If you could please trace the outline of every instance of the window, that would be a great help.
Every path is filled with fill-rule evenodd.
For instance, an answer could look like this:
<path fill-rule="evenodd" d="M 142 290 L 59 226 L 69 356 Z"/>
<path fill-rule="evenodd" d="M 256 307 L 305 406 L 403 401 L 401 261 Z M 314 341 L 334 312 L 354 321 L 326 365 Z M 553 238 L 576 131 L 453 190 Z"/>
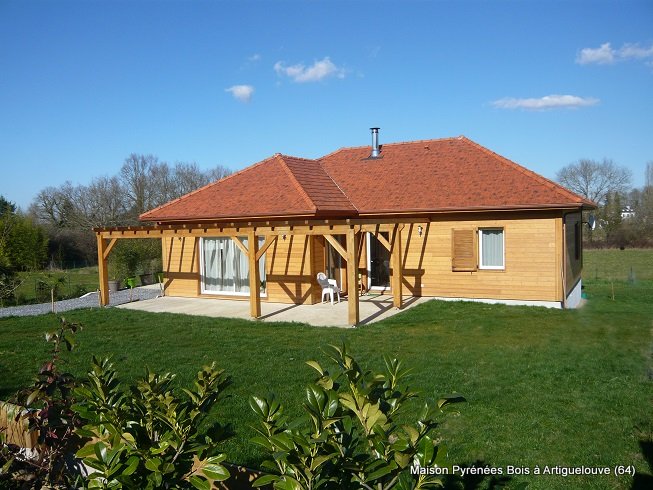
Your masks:
<path fill-rule="evenodd" d="M 574 256 L 576 260 L 580 260 L 581 256 L 581 231 L 580 226 L 581 226 L 580 222 L 574 222 Z"/>
<path fill-rule="evenodd" d="M 479 229 L 479 269 L 505 269 L 504 258 L 504 230 L 501 228 L 490 228 L 486 229 Z"/>
<path fill-rule="evenodd" d="M 249 269 L 248 256 L 244 254 L 231 238 L 227 237 L 203 238 L 201 242 L 201 253 L 202 293 L 215 294 L 249 295 Z M 261 285 L 265 284 L 265 255 L 259 261 L 259 269 Z M 241 242 L 248 248 L 248 241 L 246 237 L 239 237 Z M 259 246 L 264 242 L 264 237 L 259 237 Z"/>

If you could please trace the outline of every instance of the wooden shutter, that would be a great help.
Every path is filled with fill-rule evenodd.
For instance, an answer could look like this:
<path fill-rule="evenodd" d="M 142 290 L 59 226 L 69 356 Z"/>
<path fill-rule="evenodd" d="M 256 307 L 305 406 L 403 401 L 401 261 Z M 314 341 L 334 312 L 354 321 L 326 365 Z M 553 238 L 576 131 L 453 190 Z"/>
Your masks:
<path fill-rule="evenodd" d="M 452 229 L 452 271 L 477 271 L 477 250 L 476 229 Z"/>

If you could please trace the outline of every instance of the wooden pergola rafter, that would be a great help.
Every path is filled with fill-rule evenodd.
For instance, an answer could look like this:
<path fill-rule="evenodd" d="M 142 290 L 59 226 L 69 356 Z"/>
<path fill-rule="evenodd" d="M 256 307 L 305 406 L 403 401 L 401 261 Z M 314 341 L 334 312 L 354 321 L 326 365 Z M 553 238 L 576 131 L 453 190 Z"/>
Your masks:
<path fill-rule="evenodd" d="M 347 263 L 348 303 L 348 324 L 357 325 L 360 321 L 359 306 L 359 291 L 358 264 L 360 253 L 361 233 L 366 232 L 372 233 L 391 254 L 393 305 L 397 308 L 402 308 L 402 284 L 403 276 L 401 256 L 401 234 L 404 224 L 375 220 L 314 220 L 273 222 L 221 223 L 168 224 L 147 226 L 109 227 L 96 228 L 100 289 L 100 302 L 103 306 L 109 304 L 107 260 L 117 240 L 175 237 L 230 237 L 236 245 L 249 259 L 250 314 L 254 319 L 261 316 L 260 274 L 258 265 L 261 258 L 279 236 L 288 235 L 322 236 Z M 345 247 L 336 239 L 336 235 L 345 236 Z M 266 237 L 259 249 L 258 241 L 259 236 Z M 380 232 L 389 232 L 390 239 L 386 239 Z M 247 236 L 247 246 L 240 240 L 242 236 Z"/>

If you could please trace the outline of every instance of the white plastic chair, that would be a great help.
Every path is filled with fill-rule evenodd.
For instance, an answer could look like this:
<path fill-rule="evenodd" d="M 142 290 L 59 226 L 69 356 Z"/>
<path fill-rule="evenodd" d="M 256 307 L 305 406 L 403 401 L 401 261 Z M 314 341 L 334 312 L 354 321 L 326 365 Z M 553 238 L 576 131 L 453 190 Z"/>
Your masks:
<path fill-rule="evenodd" d="M 335 279 L 328 279 L 324 272 L 320 272 L 317 276 L 318 283 L 322 288 L 322 303 L 324 302 L 327 294 L 330 298 L 332 306 L 334 303 L 334 293 L 337 295 L 338 303 L 340 302 L 340 291 L 338 287 Z"/>

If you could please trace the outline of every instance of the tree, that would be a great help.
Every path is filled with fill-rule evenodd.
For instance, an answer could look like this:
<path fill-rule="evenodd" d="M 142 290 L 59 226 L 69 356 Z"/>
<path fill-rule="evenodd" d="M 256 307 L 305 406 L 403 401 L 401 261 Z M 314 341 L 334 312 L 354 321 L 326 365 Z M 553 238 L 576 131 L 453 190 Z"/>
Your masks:
<path fill-rule="evenodd" d="M 617 165 L 613 160 L 604 158 L 601 162 L 587 159 L 582 159 L 577 162 L 567 165 L 557 172 L 556 179 L 567 188 L 598 204 L 603 204 L 609 192 L 625 193 L 630 188 L 631 174 L 630 169 Z"/>
<path fill-rule="evenodd" d="M 17 274 L 19 271 L 37 269 L 41 267 L 47 259 L 47 239 L 43 230 L 28 217 L 17 212 L 14 204 L 8 201 L 0 195 L 0 304 L 6 298 L 11 298 L 21 282 Z"/>
<path fill-rule="evenodd" d="M 203 172 L 196 163 L 177 162 L 173 167 L 165 162 L 160 162 L 156 156 L 132 153 L 123 163 L 119 175 L 95 178 L 89 185 L 74 185 L 68 181 L 57 187 L 46 187 L 40 191 L 30 206 L 29 212 L 34 220 L 44 226 L 50 239 L 50 255 L 54 262 L 61 264 L 73 262 L 94 262 L 96 257 L 96 240 L 91 228 L 103 226 L 116 226 L 137 224 L 141 213 L 170 201 L 229 174 L 229 170 L 219 165 Z M 150 262 L 157 258 L 149 257 Z"/>
<path fill-rule="evenodd" d="M 125 161 L 122 166 L 120 172 L 120 178 L 125 192 L 125 196 L 131 204 L 132 212 L 132 216 L 138 216 L 151 208 L 151 196 L 152 192 L 151 183 L 148 178 L 151 173 L 152 168 L 158 164 L 158 158 L 152 155 L 145 155 L 131 154 Z"/>
<path fill-rule="evenodd" d="M 609 192 L 606 196 L 605 204 L 601 210 L 601 225 L 604 230 L 608 244 L 614 244 L 617 238 L 623 221 L 621 214 L 622 210 L 622 202 L 619 193 L 615 192 Z"/>

